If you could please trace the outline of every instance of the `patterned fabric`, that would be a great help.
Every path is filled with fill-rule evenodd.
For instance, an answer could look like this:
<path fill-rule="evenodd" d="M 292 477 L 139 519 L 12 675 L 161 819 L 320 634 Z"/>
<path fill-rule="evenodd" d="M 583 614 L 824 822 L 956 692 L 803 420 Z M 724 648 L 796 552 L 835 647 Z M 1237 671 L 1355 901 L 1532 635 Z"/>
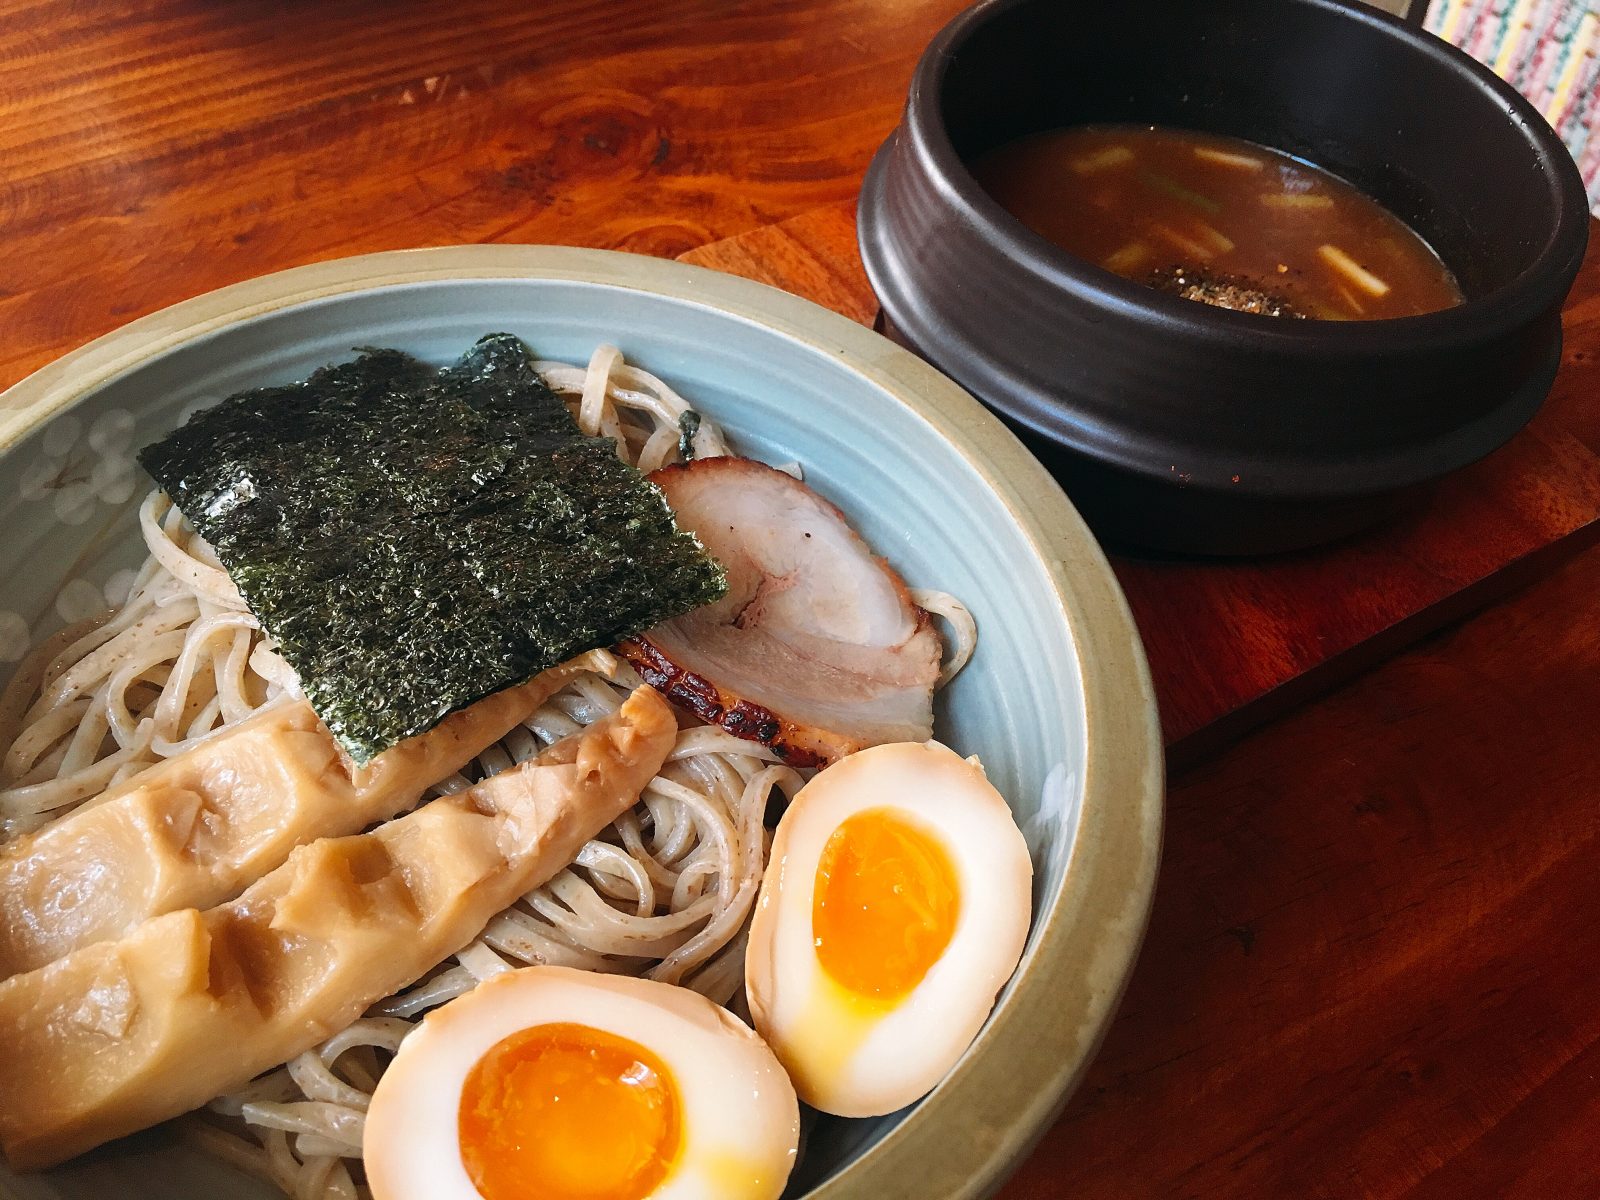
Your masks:
<path fill-rule="evenodd" d="M 1600 0 L 1432 0 L 1423 27 L 1486 64 L 1529 99 L 1541 111 L 1571 151 L 1578 164 L 1596 214 L 1600 216 Z"/>

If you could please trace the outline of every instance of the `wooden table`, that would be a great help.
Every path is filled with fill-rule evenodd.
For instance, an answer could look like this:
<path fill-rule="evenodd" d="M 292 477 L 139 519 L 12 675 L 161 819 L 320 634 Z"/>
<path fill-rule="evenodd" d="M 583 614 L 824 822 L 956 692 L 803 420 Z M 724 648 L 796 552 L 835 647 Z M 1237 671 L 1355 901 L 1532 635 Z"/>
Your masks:
<path fill-rule="evenodd" d="M 1600 552 L 1587 551 L 1560 571 L 1173 778 L 1165 863 L 1149 937 L 1122 1010 L 1086 1083 L 1003 1195 L 1022 1197 L 1530 1197 L 1600 1197 L 1600 923 L 1592 912 L 1600 864 L 1594 754 L 1600 690 Z M 281 267 L 360 251 L 461 241 L 568 242 L 672 255 L 851 198 L 871 152 L 893 125 L 914 58 L 958 0 L 636 4 L 630 0 L 268 3 L 264 0 L 151 0 L 120 6 L 41 0 L 0 7 L 0 385 L 132 317 L 204 290 Z M 1568 379 L 1600 389 L 1600 308 L 1586 304 L 1569 328 Z M 1600 419 L 1581 438 L 1600 451 Z"/>

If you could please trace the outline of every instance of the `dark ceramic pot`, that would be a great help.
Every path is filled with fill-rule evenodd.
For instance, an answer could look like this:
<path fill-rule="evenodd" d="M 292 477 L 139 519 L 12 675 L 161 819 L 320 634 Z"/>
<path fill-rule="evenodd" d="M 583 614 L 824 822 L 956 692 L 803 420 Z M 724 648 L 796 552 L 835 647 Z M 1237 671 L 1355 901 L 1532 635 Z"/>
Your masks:
<path fill-rule="evenodd" d="M 860 248 L 889 333 L 981 397 L 1027 439 L 1103 537 L 1116 543 L 1198 554 L 1254 554 L 1302 547 L 1345 535 L 1378 520 L 1430 481 L 1490 453 L 1530 419 L 1548 391 L 1561 354 L 1560 311 L 1588 239 L 1585 191 L 1571 158 L 1536 110 L 1484 68 L 1441 41 L 1375 11 L 1324 0 L 1156 0 L 1150 3 L 989 0 L 959 16 L 933 41 L 916 70 L 902 122 L 869 168 L 859 207 Z M 1027 132 L 1088 122 L 1162 123 L 1243 137 L 1300 156 L 1353 182 L 1423 234 L 1457 275 L 1468 301 L 1453 310 L 1380 322 L 1284 321 L 1203 306 L 1128 282 L 1054 247 L 1006 213 L 979 188 L 963 163 Z"/>

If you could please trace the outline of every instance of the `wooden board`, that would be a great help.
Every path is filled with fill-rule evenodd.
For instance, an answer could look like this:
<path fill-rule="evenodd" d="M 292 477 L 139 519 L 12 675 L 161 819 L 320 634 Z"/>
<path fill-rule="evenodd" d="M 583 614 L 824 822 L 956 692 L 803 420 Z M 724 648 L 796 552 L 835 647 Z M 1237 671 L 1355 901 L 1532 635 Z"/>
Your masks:
<path fill-rule="evenodd" d="M 1255 561 L 1148 561 L 1118 555 L 1112 559 L 1144 638 L 1158 694 L 1170 757 L 1177 763 L 1203 756 L 1250 727 L 1343 679 L 1554 566 L 1600 538 L 1600 242 L 1596 238 L 1567 308 L 1565 358 L 1552 395 L 1531 425 L 1497 453 L 1444 481 L 1427 500 L 1395 522 L 1332 547 Z M 877 307 L 856 252 L 853 203 L 834 204 L 688 252 L 682 260 L 753 278 L 802 295 L 865 324 L 873 321 Z"/>

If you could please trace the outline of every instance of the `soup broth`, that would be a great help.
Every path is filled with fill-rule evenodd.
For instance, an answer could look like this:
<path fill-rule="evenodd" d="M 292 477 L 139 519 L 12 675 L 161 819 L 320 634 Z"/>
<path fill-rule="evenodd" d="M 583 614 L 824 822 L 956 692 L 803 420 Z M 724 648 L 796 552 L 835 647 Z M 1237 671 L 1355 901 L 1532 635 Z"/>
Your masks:
<path fill-rule="evenodd" d="M 1459 305 L 1463 296 L 1450 272 L 1423 239 L 1378 203 L 1332 174 L 1256 143 L 1212 134 L 1151 126 L 1097 125 L 1043 132 L 1001 146 L 971 164 L 975 177 L 1003 207 L 1057 246 L 1124 277 L 1213 304 L 1279 316 L 1366 320 L 1421 314 Z"/>

